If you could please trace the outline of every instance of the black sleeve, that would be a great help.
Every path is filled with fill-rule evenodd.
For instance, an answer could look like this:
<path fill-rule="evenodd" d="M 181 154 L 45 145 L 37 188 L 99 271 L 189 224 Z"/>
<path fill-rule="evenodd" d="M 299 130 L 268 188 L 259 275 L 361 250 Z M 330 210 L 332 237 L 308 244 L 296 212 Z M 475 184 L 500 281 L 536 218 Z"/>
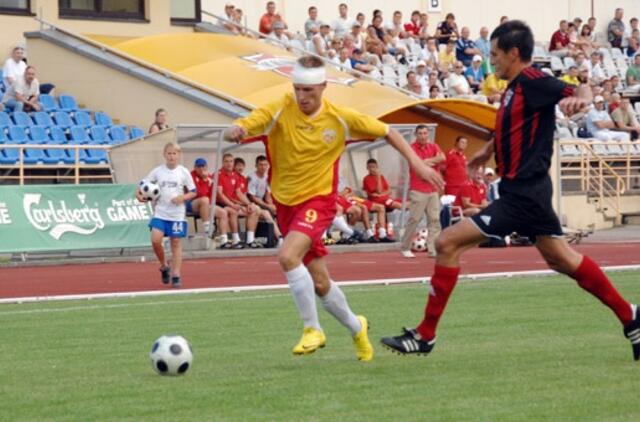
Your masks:
<path fill-rule="evenodd" d="M 571 86 L 560 80 L 554 77 L 547 76 L 536 78 L 522 78 L 521 84 L 525 98 L 526 103 L 534 109 L 539 109 L 554 105 L 564 98 L 573 95 L 575 87 Z"/>

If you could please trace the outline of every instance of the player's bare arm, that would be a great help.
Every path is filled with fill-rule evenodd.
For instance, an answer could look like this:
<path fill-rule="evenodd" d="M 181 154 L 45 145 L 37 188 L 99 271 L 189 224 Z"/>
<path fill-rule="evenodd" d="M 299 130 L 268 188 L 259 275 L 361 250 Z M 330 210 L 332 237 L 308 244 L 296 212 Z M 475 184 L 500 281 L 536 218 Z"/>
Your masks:
<path fill-rule="evenodd" d="M 401 134 L 391 127 L 388 134 L 385 139 L 393 147 L 408 161 L 411 167 L 415 170 L 416 174 L 424 180 L 431 183 L 440 189 L 444 188 L 444 182 L 440 174 L 432 168 L 428 166 L 414 154 L 409 145 L 405 141 Z"/>
<path fill-rule="evenodd" d="M 468 163 L 468 169 L 470 173 L 474 172 L 478 168 L 486 164 L 491 158 L 494 152 L 494 139 L 489 140 L 485 146 L 474 155 Z"/>
<path fill-rule="evenodd" d="M 588 86 L 582 85 L 575 88 L 574 95 L 570 97 L 567 97 L 561 100 L 558 104 L 563 113 L 568 116 L 571 116 L 590 104 L 592 100 L 592 91 Z"/>

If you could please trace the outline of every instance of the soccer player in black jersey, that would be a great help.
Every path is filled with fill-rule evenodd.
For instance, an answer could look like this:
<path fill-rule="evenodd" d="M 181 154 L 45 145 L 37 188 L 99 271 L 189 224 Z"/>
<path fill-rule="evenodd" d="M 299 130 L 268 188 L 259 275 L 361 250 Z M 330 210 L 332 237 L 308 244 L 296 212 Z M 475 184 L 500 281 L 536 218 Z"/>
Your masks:
<path fill-rule="evenodd" d="M 624 334 L 631 342 L 634 359 L 640 360 L 640 317 L 637 306 L 624 300 L 596 263 L 572 249 L 564 239 L 561 226 L 552 206 L 552 184 L 548 174 L 552 155 L 555 120 L 554 108 L 557 103 L 568 116 L 589 104 L 591 95 L 587 87 L 572 87 L 530 66 L 534 41 L 531 29 L 521 21 L 508 21 L 494 30 L 491 36 L 491 60 L 498 76 L 510 81 L 496 116 L 495 137 L 471 159 L 468 165 L 472 171 L 485 164 L 494 154 L 501 178 L 499 188 L 500 198 L 478 214 L 446 229 L 436 241 L 437 258 L 423 321 L 414 329 L 407 329 L 399 336 L 382 338 L 382 345 L 401 354 L 428 354 L 435 345 L 436 327 L 458 278 L 460 254 L 492 237 L 501 238 L 515 231 L 535 239 L 535 245 L 550 268 L 574 278 L 579 286 L 597 298 L 614 312 L 622 324 Z"/>

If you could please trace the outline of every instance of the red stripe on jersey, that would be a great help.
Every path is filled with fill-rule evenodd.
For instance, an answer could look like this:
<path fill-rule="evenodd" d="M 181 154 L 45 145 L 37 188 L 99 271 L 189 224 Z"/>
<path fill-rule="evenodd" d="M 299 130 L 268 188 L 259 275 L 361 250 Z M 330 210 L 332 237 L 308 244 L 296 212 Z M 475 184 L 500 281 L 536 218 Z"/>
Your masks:
<path fill-rule="evenodd" d="M 539 70 L 532 67 L 528 67 L 523 70 L 523 74 L 524 74 L 531 79 L 537 79 L 548 76 L 547 75 L 547 74 Z"/>
<path fill-rule="evenodd" d="M 502 151 L 502 138 L 503 140 L 502 127 L 504 118 L 504 114 L 505 106 L 503 102 L 496 115 L 495 133 L 494 138 L 494 143 L 496 151 L 496 159 L 498 166 L 498 174 L 503 176 L 504 172 L 504 163 Z M 504 102 L 504 95 L 502 101 Z"/>
<path fill-rule="evenodd" d="M 519 84 L 515 91 L 512 100 L 511 113 L 510 144 L 510 158 L 509 173 L 505 176 L 510 179 L 514 178 L 518 170 L 521 158 L 523 134 L 523 127 L 525 119 L 524 112 L 524 97 L 521 86 Z"/>
<path fill-rule="evenodd" d="M 532 119 L 531 128 L 530 139 L 529 146 L 532 146 L 536 137 L 536 133 L 538 128 L 539 122 L 540 112 L 535 112 Z"/>
<path fill-rule="evenodd" d="M 568 97 L 573 96 L 575 89 L 572 87 L 568 86 L 563 89 L 562 94 L 564 97 Z"/>

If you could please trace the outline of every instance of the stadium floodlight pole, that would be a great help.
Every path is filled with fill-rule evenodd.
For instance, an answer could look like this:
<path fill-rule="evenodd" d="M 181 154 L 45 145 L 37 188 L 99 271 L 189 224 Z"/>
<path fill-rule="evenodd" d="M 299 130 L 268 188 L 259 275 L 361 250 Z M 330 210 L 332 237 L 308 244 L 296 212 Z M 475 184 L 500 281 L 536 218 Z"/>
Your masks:
<path fill-rule="evenodd" d="M 364 72 L 354 69 L 350 69 L 339 63 L 332 62 L 325 57 L 321 56 L 302 48 L 293 45 L 289 45 L 284 42 L 274 38 L 270 38 L 268 34 L 253 30 L 245 26 L 240 25 L 223 17 L 204 10 L 202 10 L 201 13 L 210 17 L 217 19 L 218 21 L 228 23 L 241 28 L 245 31 L 259 38 L 263 38 L 268 39 L 269 42 L 277 45 L 285 50 L 290 49 L 302 55 L 306 55 L 315 57 L 321 60 L 327 65 L 337 67 L 342 71 L 370 81 L 399 91 L 413 98 L 424 99 L 415 95 L 414 93 L 398 86 L 376 78 Z"/>

